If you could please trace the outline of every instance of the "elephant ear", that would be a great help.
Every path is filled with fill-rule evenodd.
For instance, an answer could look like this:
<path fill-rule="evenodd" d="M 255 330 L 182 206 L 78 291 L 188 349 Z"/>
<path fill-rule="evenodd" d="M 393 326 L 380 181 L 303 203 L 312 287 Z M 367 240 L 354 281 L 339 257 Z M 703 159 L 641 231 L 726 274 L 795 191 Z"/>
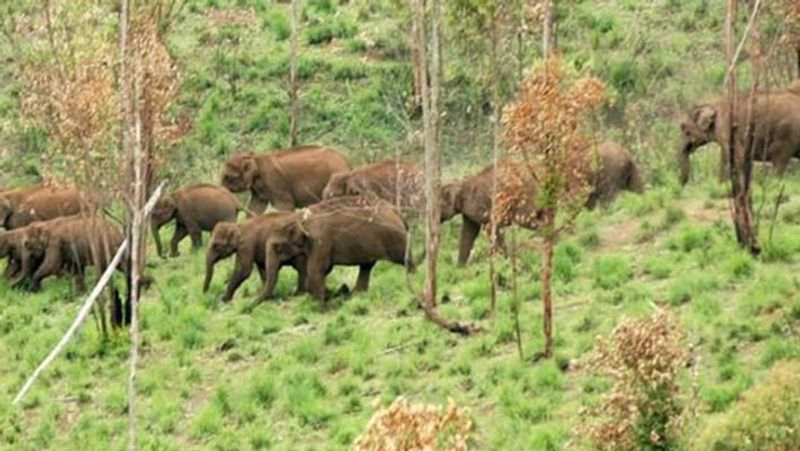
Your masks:
<path fill-rule="evenodd" d="M 240 168 L 241 174 L 244 182 L 247 187 L 252 187 L 254 181 L 256 176 L 257 171 L 257 167 L 254 154 L 248 152 L 242 156 Z"/>
<path fill-rule="evenodd" d="M 693 119 L 694 123 L 705 133 L 712 133 L 714 128 L 717 115 L 716 109 L 710 105 L 701 105 L 694 112 Z"/>
<path fill-rule="evenodd" d="M 9 200 L 4 196 L 0 196 L 0 225 L 5 225 L 8 219 L 11 215 L 13 211 L 13 208 Z"/>

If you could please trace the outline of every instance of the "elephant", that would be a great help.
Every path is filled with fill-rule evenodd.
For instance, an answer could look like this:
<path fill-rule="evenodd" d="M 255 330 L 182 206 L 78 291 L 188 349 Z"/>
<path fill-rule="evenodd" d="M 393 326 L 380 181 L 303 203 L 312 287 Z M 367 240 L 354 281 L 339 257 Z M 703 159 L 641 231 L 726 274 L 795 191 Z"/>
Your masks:
<path fill-rule="evenodd" d="M 640 173 L 628 150 L 614 142 L 607 141 L 597 146 L 598 162 L 598 167 L 591 179 L 592 190 L 587 199 L 586 207 L 592 209 L 600 202 L 610 201 L 621 189 L 637 193 L 642 193 L 644 186 L 643 181 Z"/>
<path fill-rule="evenodd" d="M 29 196 L 33 194 L 46 189 L 45 185 L 39 184 L 27 187 L 8 189 L 0 192 L 0 223 L 4 228 L 9 229 L 8 221 L 11 217 L 19 208 L 23 201 Z"/>
<path fill-rule="evenodd" d="M 193 248 L 199 248 L 202 244 L 202 231 L 212 231 L 215 225 L 221 222 L 235 222 L 238 212 L 241 208 L 235 196 L 224 187 L 210 184 L 199 184 L 182 188 L 170 194 L 161 197 L 156 203 L 152 211 L 150 220 L 152 233 L 154 238 L 158 255 L 163 257 L 164 253 L 159 233 L 162 226 L 172 220 L 175 220 L 175 230 L 170 244 L 171 256 L 178 257 L 178 245 L 188 234 L 192 241 Z"/>
<path fill-rule="evenodd" d="M 458 266 L 466 266 L 474 243 L 482 227 L 490 229 L 493 213 L 493 201 L 492 197 L 495 167 L 489 166 L 479 172 L 460 181 L 446 184 L 442 187 L 439 198 L 440 218 L 442 222 L 447 221 L 457 214 L 462 214 L 462 225 L 460 235 Z M 517 199 L 495 226 L 496 235 L 494 240 L 497 246 L 504 249 L 503 229 L 513 224 L 532 230 L 536 229 L 539 213 L 535 207 L 535 201 L 539 186 L 532 179 L 520 181 L 524 188 Z M 501 190 L 503 175 L 497 179 L 497 190 Z"/>
<path fill-rule="evenodd" d="M 79 291 L 85 291 L 84 273 L 87 266 L 95 266 L 99 272 L 103 272 L 124 240 L 121 231 L 98 216 L 87 217 L 76 215 L 33 224 L 26 228 L 22 235 L 23 257 L 20 281 L 30 278 L 32 291 L 39 291 L 43 279 L 65 272 L 73 273 Z M 126 259 L 119 267 L 121 272 L 128 274 Z"/>
<path fill-rule="evenodd" d="M 306 291 L 321 302 L 325 303 L 325 278 L 335 265 L 360 266 L 355 291 L 368 290 L 371 271 L 378 260 L 386 260 L 405 266 L 408 271 L 414 271 L 413 259 L 406 258 L 407 226 L 397 209 L 386 201 L 364 196 L 346 196 L 325 200 L 308 208 L 286 224 L 280 227 L 271 235 L 266 244 L 267 282 L 258 300 L 269 299 L 276 284 L 278 265 L 274 263 L 300 257 L 306 260 Z"/>
<path fill-rule="evenodd" d="M 23 234 L 27 228 L 24 227 L 4 232 L 0 236 L 0 259 L 7 258 L 7 264 L 4 273 L 4 278 L 9 281 L 13 278 L 18 275 L 22 268 L 22 244 Z"/>
<path fill-rule="evenodd" d="M 7 218 L 5 224 L 6 229 L 10 230 L 25 226 L 37 221 L 42 221 L 64 216 L 80 214 L 90 215 L 96 211 L 99 205 L 97 198 L 94 194 L 80 190 L 76 185 L 69 185 L 64 187 L 46 186 L 33 190 L 21 200 L 16 208 Z"/>
<path fill-rule="evenodd" d="M 334 197 L 345 196 L 373 195 L 397 206 L 403 211 L 409 211 L 413 214 L 420 214 L 424 207 L 423 185 L 424 179 L 422 171 L 413 162 L 399 158 L 358 167 L 350 171 L 334 174 L 323 191 L 323 199 L 329 199 Z"/>
<path fill-rule="evenodd" d="M 754 161 L 771 162 L 775 172 L 782 177 L 791 158 L 800 156 L 800 88 L 800 84 L 796 82 L 784 91 L 763 92 L 756 95 L 752 117 L 754 125 L 753 156 Z M 680 147 L 678 153 L 679 178 L 682 185 L 687 183 L 691 174 L 689 158 L 699 147 L 711 142 L 719 144 L 723 152 L 723 159 L 727 153 L 730 126 L 727 111 L 727 101 L 721 100 L 712 104 L 703 104 L 694 106 L 687 118 L 682 119 Z M 734 115 L 737 127 L 736 141 L 744 145 L 749 113 L 749 95 L 742 95 Z"/>
<path fill-rule="evenodd" d="M 442 187 L 439 203 L 442 222 L 447 221 L 457 214 L 462 216 L 458 261 L 458 266 L 466 266 L 475 241 L 482 227 L 489 227 L 493 208 L 492 191 L 494 167 L 489 166 L 477 173 L 458 182 L 446 184 Z M 610 200 L 619 190 L 627 190 L 639 193 L 644 189 L 640 173 L 627 150 L 614 142 L 605 142 L 597 146 L 598 167 L 590 178 L 592 189 L 585 204 L 586 208 L 593 209 L 599 202 Z M 541 213 L 536 209 L 537 184 L 532 180 L 520 181 L 525 188 L 509 212 L 503 215 L 506 219 L 496 225 L 496 242 L 499 247 L 504 248 L 503 229 L 512 224 L 535 230 Z M 497 190 L 501 189 L 502 179 L 507 177 L 499 176 Z"/>
<path fill-rule="evenodd" d="M 259 215 L 271 204 L 278 210 L 286 211 L 308 206 L 321 200 L 323 189 L 333 174 L 349 170 L 350 166 L 346 157 L 336 150 L 322 146 L 310 145 L 284 149 L 270 154 L 256 155 L 250 152 L 236 154 L 230 157 L 223 168 L 220 183 L 234 193 L 251 191 L 251 199 L 248 209 Z"/>
<path fill-rule="evenodd" d="M 295 212 L 271 212 L 252 218 L 240 224 L 225 222 L 215 225 L 208 247 L 206 258 L 206 273 L 203 288 L 204 293 L 208 291 L 213 275 L 214 266 L 219 261 L 235 253 L 236 257 L 235 268 L 222 299 L 225 303 L 230 301 L 238 288 L 249 276 L 254 265 L 258 268 L 263 282 L 265 282 L 267 270 L 265 248 L 266 243 L 273 231 L 295 217 Z M 305 284 L 305 264 L 296 257 L 285 261 L 272 262 L 280 267 L 287 265 L 293 266 L 298 272 L 298 280 L 297 293 L 303 293 Z"/>

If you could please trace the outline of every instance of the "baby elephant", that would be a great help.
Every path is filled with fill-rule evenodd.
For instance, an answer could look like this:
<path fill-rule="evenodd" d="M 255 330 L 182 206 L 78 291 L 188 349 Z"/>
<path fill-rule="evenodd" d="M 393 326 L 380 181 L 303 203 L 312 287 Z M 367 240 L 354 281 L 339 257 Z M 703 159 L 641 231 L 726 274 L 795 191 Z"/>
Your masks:
<path fill-rule="evenodd" d="M 214 267 L 217 262 L 236 253 L 235 268 L 222 299 L 225 303 L 230 301 L 238 288 L 249 276 L 254 265 L 258 268 L 263 282 L 266 277 L 266 271 L 269 265 L 277 265 L 278 269 L 286 264 L 292 266 L 298 271 L 298 282 L 297 293 L 303 292 L 305 280 L 305 264 L 296 258 L 278 262 L 266 262 L 265 244 L 273 232 L 278 228 L 286 224 L 297 215 L 292 212 L 273 212 L 252 218 L 240 224 L 225 222 L 219 223 L 214 229 L 208 247 L 206 258 L 206 272 L 203 289 L 204 293 L 208 291 L 213 274 Z"/>
<path fill-rule="evenodd" d="M 170 221 L 175 219 L 175 230 L 170 244 L 171 256 L 176 257 L 178 253 L 178 245 L 186 236 L 190 236 L 194 249 L 202 246 L 202 231 L 212 231 L 216 224 L 222 222 L 235 222 L 240 206 L 233 194 L 223 187 L 209 184 L 200 184 L 182 188 L 168 195 L 162 196 L 157 202 L 151 214 L 151 226 L 157 250 L 158 256 L 164 257 L 159 234 L 160 228 Z"/>
<path fill-rule="evenodd" d="M 268 299 L 271 295 L 276 283 L 278 266 L 270 262 L 281 262 L 300 257 L 306 259 L 306 290 L 320 301 L 325 302 L 325 278 L 334 265 L 359 266 L 359 273 L 355 291 L 368 290 L 370 273 L 378 260 L 387 260 L 404 266 L 413 271 L 413 262 L 406 260 L 407 226 L 397 209 L 387 202 L 370 197 L 347 196 L 330 199 L 311 206 L 274 232 L 266 243 L 267 282 L 258 300 Z"/>

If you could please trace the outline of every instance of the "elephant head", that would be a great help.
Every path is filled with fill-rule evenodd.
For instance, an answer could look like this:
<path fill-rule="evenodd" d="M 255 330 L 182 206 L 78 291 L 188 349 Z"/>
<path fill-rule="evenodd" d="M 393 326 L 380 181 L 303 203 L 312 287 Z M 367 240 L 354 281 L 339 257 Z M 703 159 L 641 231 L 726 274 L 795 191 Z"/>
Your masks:
<path fill-rule="evenodd" d="M 203 289 L 204 293 L 208 291 L 213 274 L 215 264 L 220 260 L 228 257 L 237 251 L 237 245 L 241 235 L 239 228 L 235 223 L 229 222 L 220 222 L 214 228 L 209 243 L 206 256 L 206 271 Z"/>
<path fill-rule="evenodd" d="M 163 250 L 159 232 L 162 226 L 174 218 L 177 212 L 177 205 L 173 196 L 171 195 L 164 195 L 156 203 L 151 213 L 150 219 L 152 232 L 156 246 L 157 252 L 160 257 L 163 257 Z"/>
<path fill-rule="evenodd" d="M 271 260 L 274 262 L 286 261 L 298 256 L 307 254 L 311 243 L 311 238 L 303 225 L 301 220 L 294 220 L 288 222 L 277 229 L 270 238 L 267 244 L 267 249 L 268 258 L 267 265 L 269 266 Z"/>
<path fill-rule="evenodd" d="M 249 152 L 234 155 L 226 162 L 221 175 L 222 185 L 232 192 L 243 192 L 251 189 L 257 172 L 257 166 L 254 154 Z"/>
<path fill-rule="evenodd" d="M 689 118 L 685 119 L 681 124 L 681 142 L 678 157 L 678 161 L 680 176 L 680 181 L 683 186 L 688 182 L 691 170 L 689 162 L 690 155 L 698 148 L 710 142 L 715 140 L 716 121 L 718 116 L 716 107 L 709 105 L 701 105 L 694 108 Z"/>
<path fill-rule="evenodd" d="M 440 210 L 440 218 L 441 222 L 447 221 L 458 213 L 457 198 L 461 187 L 461 183 L 450 183 L 445 185 L 441 189 L 439 198 Z"/>
<path fill-rule="evenodd" d="M 13 207 L 11 203 L 7 197 L 0 195 L 0 225 L 6 227 L 7 222 L 13 212 Z"/>
<path fill-rule="evenodd" d="M 348 172 L 340 172 L 332 175 L 329 181 L 326 185 L 323 191 L 322 196 L 323 199 L 328 199 L 347 195 Z"/>

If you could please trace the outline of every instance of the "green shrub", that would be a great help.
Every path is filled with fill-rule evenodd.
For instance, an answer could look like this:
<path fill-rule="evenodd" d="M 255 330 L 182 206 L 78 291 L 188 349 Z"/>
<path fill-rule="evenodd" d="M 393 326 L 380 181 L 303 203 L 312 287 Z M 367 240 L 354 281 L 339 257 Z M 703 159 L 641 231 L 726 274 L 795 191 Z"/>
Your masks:
<path fill-rule="evenodd" d="M 288 18 L 279 10 L 273 10 L 267 17 L 265 20 L 265 24 L 273 33 L 277 41 L 286 41 L 291 35 L 291 24 Z"/>
<path fill-rule="evenodd" d="M 615 288 L 625 283 L 633 277 L 633 272 L 628 258 L 621 256 L 603 256 L 598 258 L 595 262 L 593 273 L 596 286 L 603 289 L 610 289 Z"/>
<path fill-rule="evenodd" d="M 800 379 L 800 361 L 788 361 L 775 366 L 760 383 L 743 393 L 742 399 L 733 406 L 728 414 L 720 421 L 712 423 L 704 430 L 699 439 L 697 449 L 754 451 L 761 450 L 794 450 L 800 442 Z"/>

